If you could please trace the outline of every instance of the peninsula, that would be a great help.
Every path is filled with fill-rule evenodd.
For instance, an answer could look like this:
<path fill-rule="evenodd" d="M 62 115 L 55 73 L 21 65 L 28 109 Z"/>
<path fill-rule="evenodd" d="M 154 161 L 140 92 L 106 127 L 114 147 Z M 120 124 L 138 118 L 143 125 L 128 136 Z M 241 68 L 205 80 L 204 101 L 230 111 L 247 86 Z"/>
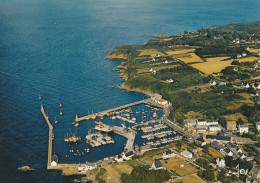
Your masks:
<path fill-rule="evenodd" d="M 123 170 L 118 171 L 122 173 L 120 181 L 131 182 L 131 175 L 133 180 L 139 178 L 146 182 L 150 177 L 138 176 L 137 174 L 148 170 L 135 168 L 138 163 L 145 164 L 151 164 L 151 169 L 157 169 L 156 165 L 171 172 L 171 180 L 176 181 L 189 182 L 195 180 L 199 182 L 208 181 L 234 182 L 259 181 L 259 157 L 260 103 L 259 99 L 260 83 L 260 21 L 251 23 L 242 23 L 206 28 L 194 31 L 186 31 L 182 34 L 169 36 L 163 35 L 156 35 L 144 45 L 123 45 L 117 47 L 105 58 L 111 60 L 122 60 L 121 66 L 116 67 L 125 83 L 118 88 L 149 94 L 154 93 L 159 94 L 173 105 L 175 111 L 170 114 L 169 119 L 177 123 L 190 133 L 195 133 L 200 136 L 193 142 L 175 142 L 168 147 L 155 152 L 150 152 L 137 159 L 136 164 L 129 163 L 132 170 L 128 172 Z M 176 157 L 166 160 L 156 161 L 168 153 L 168 148 L 176 155 L 180 154 L 186 160 L 195 156 L 191 161 L 206 169 L 188 174 L 182 174 L 183 165 L 177 165 Z M 237 163 L 244 172 L 235 174 Z M 170 178 L 165 175 L 160 181 Z M 111 165 L 115 170 L 119 165 Z"/>

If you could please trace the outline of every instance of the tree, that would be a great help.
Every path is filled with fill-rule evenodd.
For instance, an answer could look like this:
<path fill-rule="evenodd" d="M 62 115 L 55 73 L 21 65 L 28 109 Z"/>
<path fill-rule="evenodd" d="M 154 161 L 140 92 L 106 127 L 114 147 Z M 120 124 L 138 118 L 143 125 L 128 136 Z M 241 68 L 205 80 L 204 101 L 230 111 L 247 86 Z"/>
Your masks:
<path fill-rule="evenodd" d="M 203 170 L 202 177 L 203 178 L 206 180 L 210 181 L 214 180 L 215 176 L 213 171 L 210 169 L 206 169 L 204 172 Z"/>
<path fill-rule="evenodd" d="M 239 124 L 243 124 L 244 122 L 240 117 L 237 121 L 238 126 Z"/>

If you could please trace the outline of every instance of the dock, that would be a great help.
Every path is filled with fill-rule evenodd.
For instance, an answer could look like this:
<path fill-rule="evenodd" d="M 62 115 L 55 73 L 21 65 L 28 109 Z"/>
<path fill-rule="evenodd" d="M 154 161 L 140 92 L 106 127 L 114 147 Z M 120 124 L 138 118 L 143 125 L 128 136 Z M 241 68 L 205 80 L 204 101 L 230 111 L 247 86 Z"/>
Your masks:
<path fill-rule="evenodd" d="M 123 109 L 131 107 L 142 104 L 151 104 L 151 99 L 149 98 L 150 99 L 146 99 L 139 101 L 131 103 L 117 107 L 113 108 L 103 111 L 96 113 L 91 114 L 86 116 L 80 117 L 75 120 L 77 122 L 84 121 L 82 120 L 94 119 L 98 116 L 103 116 L 109 113 L 115 112 Z"/>
<path fill-rule="evenodd" d="M 48 150 L 48 156 L 47 165 L 47 169 L 50 169 L 51 167 L 52 151 L 52 143 L 53 131 L 53 127 L 50 122 L 49 119 L 50 118 L 46 115 L 43 105 L 41 105 L 41 112 L 49 128 L 49 135 Z"/>
<path fill-rule="evenodd" d="M 132 130 L 128 132 L 124 130 L 126 129 L 125 128 L 117 126 L 113 126 L 115 127 L 111 127 L 115 133 L 126 138 L 127 138 L 127 142 L 125 146 L 125 150 L 128 152 L 129 151 L 133 151 L 133 146 L 135 138 L 135 131 L 131 129 Z"/>

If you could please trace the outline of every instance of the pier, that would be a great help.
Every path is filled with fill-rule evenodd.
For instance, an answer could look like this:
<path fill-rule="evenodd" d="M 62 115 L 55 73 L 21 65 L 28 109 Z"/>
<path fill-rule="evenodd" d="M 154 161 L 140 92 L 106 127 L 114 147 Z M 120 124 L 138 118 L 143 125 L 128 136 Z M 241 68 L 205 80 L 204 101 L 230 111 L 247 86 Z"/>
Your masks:
<path fill-rule="evenodd" d="M 48 150 L 48 156 L 47 165 L 47 169 L 51 169 L 51 165 L 52 153 L 52 145 L 53 131 L 53 127 L 50 122 L 49 119 L 50 118 L 46 115 L 43 105 L 41 105 L 41 112 L 49 128 L 49 135 Z"/>
<path fill-rule="evenodd" d="M 133 151 L 133 146 L 135 138 L 135 131 L 131 129 L 132 130 L 126 131 L 126 129 L 125 128 L 117 126 L 113 126 L 115 127 L 111 127 L 115 133 L 124 137 L 127 138 L 127 142 L 125 146 L 125 150 L 128 152 L 129 151 Z"/>
<path fill-rule="evenodd" d="M 109 113 L 121 110 L 127 108 L 142 104 L 151 104 L 151 99 L 149 98 L 150 99 L 146 99 L 139 101 L 124 105 L 110 109 L 96 113 L 91 114 L 86 116 L 80 117 L 75 120 L 77 122 L 84 121 L 82 120 L 94 119 L 98 116 L 103 116 Z"/>

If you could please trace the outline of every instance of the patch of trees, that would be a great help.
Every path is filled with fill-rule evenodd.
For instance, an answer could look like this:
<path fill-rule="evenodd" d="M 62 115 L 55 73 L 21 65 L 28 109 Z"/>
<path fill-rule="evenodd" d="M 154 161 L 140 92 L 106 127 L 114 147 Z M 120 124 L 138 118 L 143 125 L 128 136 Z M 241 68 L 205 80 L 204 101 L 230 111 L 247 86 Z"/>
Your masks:
<path fill-rule="evenodd" d="M 215 178 L 214 172 L 210 169 L 205 169 L 207 170 L 201 171 L 198 172 L 198 176 L 208 181 L 213 181 Z"/>
<path fill-rule="evenodd" d="M 138 166 L 136 167 L 134 167 L 134 168 L 130 175 L 125 173 L 124 172 L 121 176 L 121 181 L 124 183 L 159 183 L 170 179 L 170 173 L 166 170 L 150 170 L 146 167 Z"/>
<path fill-rule="evenodd" d="M 195 53 L 199 56 L 203 57 L 208 56 L 216 57 L 221 56 L 231 56 L 235 57 L 238 54 L 244 53 L 251 54 L 242 46 L 236 47 L 227 45 L 225 44 L 216 44 L 218 45 L 213 45 L 205 46 L 201 48 L 196 48 L 196 49 Z"/>

